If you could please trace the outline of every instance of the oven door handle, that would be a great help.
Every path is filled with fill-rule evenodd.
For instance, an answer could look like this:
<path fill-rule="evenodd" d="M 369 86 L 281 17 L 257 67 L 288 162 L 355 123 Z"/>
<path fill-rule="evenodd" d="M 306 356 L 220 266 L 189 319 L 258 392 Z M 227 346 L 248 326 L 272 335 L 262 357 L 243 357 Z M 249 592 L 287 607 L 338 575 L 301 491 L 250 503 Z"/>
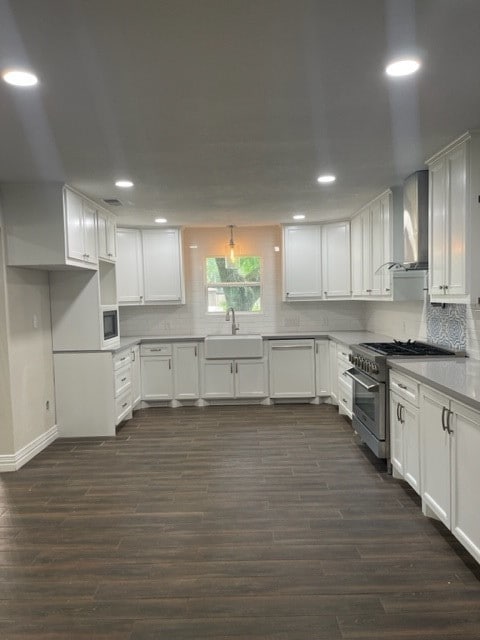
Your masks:
<path fill-rule="evenodd" d="M 349 376 L 350 378 L 359 384 L 365 389 L 370 392 L 373 392 L 378 390 L 379 388 L 379 384 L 368 384 L 356 376 L 352 373 L 356 370 L 354 369 L 350 369 L 345 371 L 345 375 Z"/>

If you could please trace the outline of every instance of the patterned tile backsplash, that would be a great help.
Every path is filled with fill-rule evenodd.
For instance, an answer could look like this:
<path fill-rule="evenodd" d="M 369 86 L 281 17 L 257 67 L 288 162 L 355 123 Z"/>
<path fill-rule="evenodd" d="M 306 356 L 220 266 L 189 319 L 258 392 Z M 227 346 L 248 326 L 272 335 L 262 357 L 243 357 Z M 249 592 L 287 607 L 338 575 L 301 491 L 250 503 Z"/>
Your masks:
<path fill-rule="evenodd" d="M 466 311 L 466 305 L 454 304 L 447 304 L 438 306 L 427 303 L 426 308 L 426 317 L 427 337 L 428 341 L 437 344 L 444 345 L 453 349 L 462 350 L 466 350 L 466 328 L 467 324 Z"/>

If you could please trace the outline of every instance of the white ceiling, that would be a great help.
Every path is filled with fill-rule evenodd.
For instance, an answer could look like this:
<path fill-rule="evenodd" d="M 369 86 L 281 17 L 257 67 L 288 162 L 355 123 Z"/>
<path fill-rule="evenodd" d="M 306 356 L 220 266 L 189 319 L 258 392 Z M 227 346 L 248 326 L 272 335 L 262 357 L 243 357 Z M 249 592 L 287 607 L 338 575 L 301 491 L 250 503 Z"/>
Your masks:
<path fill-rule="evenodd" d="M 346 217 L 386 187 L 401 183 L 405 176 L 422 167 L 425 159 L 463 131 L 480 126 L 480 0 L 0 0 L 0 67 L 29 66 L 38 74 L 41 83 L 36 89 L 16 89 L 0 83 L 0 181 L 63 180 L 93 198 L 118 197 L 125 205 L 115 210 L 123 222 L 152 225 L 154 217 L 163 216 L 176 225 L 268 224 L 291 221 L 292 213 L 304 212 L 308 221 Z M 416 54 L 422 61 L 422 70 L 414 77 L 392 80 L 383 74 L 387 60 L 405 54 Z M 316 176 L 325 171 L 336 173 L 338 182 L 325 188 L 316 184 Z M 136 186 L 128 191 L 114 187 L 114 179 L 130 177 Z"/>

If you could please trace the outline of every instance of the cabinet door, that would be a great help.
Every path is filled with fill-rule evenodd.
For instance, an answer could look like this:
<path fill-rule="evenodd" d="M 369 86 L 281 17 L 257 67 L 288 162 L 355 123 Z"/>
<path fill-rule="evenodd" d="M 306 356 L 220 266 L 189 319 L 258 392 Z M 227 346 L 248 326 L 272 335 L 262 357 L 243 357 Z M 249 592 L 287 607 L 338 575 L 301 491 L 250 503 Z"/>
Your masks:
<path fill-rule="evenodd" d="M 316 395 L 318 396 L 325 397 L 330 395 L 330 372 L 329 349 L 329 340 L 315 340 L 315 368 L 316 390 Z"/>
<path fill-rule="evenodd" d="M 143 230 L 142 232 L 145 302 L 168 302 L 181 303 L 183 299 L 182 286 L 181 257 L 179 231 L 175 229 Z"/>
<path fill-rule="evenodd" d="M 353 296 L 363 296 L 363 233 L 364 227 L 362 214 L 357 214 L 351 221 L 351 264 L 352 292 Z"/>
<path fill-rule="evenodd" d="M 142 400 L 172 400 L 173 394 L 172 356 L 149 356 L 147 357 L 141 357 L 141 366 Z"/>
<path fill-rule="evenodd" d="M 384 256 L 383 249 L 384 239 L 383 222 L 381 212 L 380 200 L 376 200 L 370 207 L 370 234 L 369 241 L 370 247 L 369 251 L 370 255 L 369 262 L 370 273 L 369 280 L 369 294 L 375 296 L 380 296 L 382 293 L 383 277 L 382 273 L 377 274 L 376 271 L 384 262 Z"/>
<path fill-rule="evenodd" d="M 177 399 L 197 399 L 199 396 L 199 374 L 198 357 L 199 345 L 196 343 L 187 342 L 183 343 L 178 343 L 173 345 L 174 370 L 174 397 Z"/>
<path fill-rule="evenodd" d="M 421 458 L 422 480 L 422 498 L 425 503 L 447 527 L 450 527 L 450 437 L 448 433 L 442 426 L 442 420 L 445 416 L 445 411 L 449 406 L 449 398 L 437 392 L 425 387 L 421 387 L 420 415 L 421 431 Z"/>
<path fill-rule="evenodd" d="M 230 360 L 205 360 L 203 368 L 203 381 L 204 387 L 203 398 L 233 398 L 235 394 L 234 383 L 234 363 Z"/>
<path fill-rule="evenodd" d="M 83 204 L 83 220 L 84 242 L 84 261 L 91 264 L 98 264 L 97 249 L 96 226 L 96 219 L 97 213 L 95 208 L 86 201 L 84 199 Z"/>
<path fill-rule="evenodd" d="M 132 403 L 133 409 L 141 400 L 141 379 L 140 356 L 140 349 L 138 345 L 132 348 L 131 353 L 132 367 L 131 371 L 132 383 Z"/>
<path fill-rule="evenodd" d="M 453 431 L 451 436 L 452 446 L 452 530 L 454 534 L 473 556 L 480 563 L 480 467 L 479 463 L 480 441 L 480 413 L 453 401 L 451 407 L 453 414 L 450 421 L 450 426 Z"/>
<path fill-rule="evenodd" d="M 446 296 L 466 295 L 466 229 L 467 207 L 466 197 L 467 191 L 467 147 L 465 143 L 447 154 L 446 163 L 447 183 L 446 244 L 446 278 L 444 284 L 447 288 Z"/>
<path fill-rule="evenodd" d="M 403 401 L 401 405 L 400 415 L 403 426 L 404 469 L 404 478 L 419 495 L 421 494 L 420 465 L 420 444 L 419 421 L 419 412 L 417 408 Z"/>
<path fill-rule="evenodd" d="M 242 398 L 266 397 L 268 393 L 266 360 L 262 358 L 263 359 L 241 360 L 234 361 L 235 373 L 235 397 Z"/>
<path fill-rule="evenodd" d="M 291 300 L 297 298 L 322 298 L 321 273 L 321 226 L 311 226 L 285 227 L 284 232 L 284 282 L 285 300 Z"/>
<path fill-rule="evenodd" d="M 330 394 L 333 401 L 337 404 L 338 388 L 338 368 L 337 345 L 335 341 L 329 341 L 329 352 Z"/>
<path fill-rule="evenodd" d="M 391 232 L 393 210 L 392 194 L 389 192 L 379 200 L 380 216 L 382 232 L 382 251 L 381 264 L 388 262 L 393 261 L 393 252 Z M 386 296 L 391 295 L 392 287 L 392 271 L 384 267 L 380 276 L 381 280 L 380 285 L 380 294 Z"/>
<path fill-rule="evenodd" d="M 446 255 L 446 164 L 445 159 L 443 157 L 429 167 L 429 289 L 431 295 L 443 295 L 446 276 Z"/>
<path fill-rule="evenodd" d="M 347 221 L 338 223 L 330 224 L 322 226 L 322 266 L 324 297 L 328 298 L 343 297 L 350 297 L 351 293 L 350 258 L 350 225 Z"/>
<path fill-rule="evenodd" d="M 115 261 L 116 257 L 116 225 L 115 221 L 110 213 L 99 209 L 97 215 L 97 235 L 98 257 L 104 260 Z"/>
<path fill-rule="evenodd" d="M 84 261 L 85 248 L 84 241 L 84 234 L 83 201 L 82 197 L 66 188 L 65 191 L 65 213 L 66 223 L 67 245 L 67 257 L 76 260 Z"/>
<path fill-rule="evenodd" d="M 390 392 L 390 405 L 389 409 L 390 417 L 390 448 L 391 462 L 393 467 L 399 476 L 404 477 L 404 448 L 403 425 L 401 415 L 402 400 L 397 394 Z"/>
<path fill-rule="evenodd" d="M 117 233 L 118 253 L 118 257 L 116 267 L 118 300 L 119 304 L 143 304 L 143 276 L 142 263 L 141 236 L 140 231 L 133 229 L 118 229 Z"/>
<path fill-rule="evenodd" d="M 275 398 L 315 397 L 314 346 L 314 340 L 278 341 L 274 340 L 269 342 L 269 365 L 270 397 Z"/>

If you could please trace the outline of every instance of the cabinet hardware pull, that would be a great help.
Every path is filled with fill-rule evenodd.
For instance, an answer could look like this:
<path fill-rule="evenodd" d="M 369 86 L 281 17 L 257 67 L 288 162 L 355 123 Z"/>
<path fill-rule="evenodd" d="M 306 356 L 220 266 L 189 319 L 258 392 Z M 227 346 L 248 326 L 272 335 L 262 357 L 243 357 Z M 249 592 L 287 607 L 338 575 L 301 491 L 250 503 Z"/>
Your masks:
<path fill-rule="evenodd" d="M 445 413 L 447 410 L 447 408 L 446 407 L 442 407 L 442 428 L 445 432 L 446 429 L 445 418 Z"/>
<path fill-rule="evenodd" d="M 404 412 L 405 408 L 403 405 L 400 405 L 400 420 L 403 425 L 405 422 L 405 416 Z"/>
<path fill-rule="evenodd" d="M 396 413 L 397 417 L 397 419 L 400 423 L 400 413 L 399 415 L 400 407 L 400 403 L 397 402 L 397 409 Z"/>
<path fill-rule="evenodd" d="M 441 285 L 439 287 L 440 290 L 443 290 L 444 287 Z"/>
<path fill-rule="evenodd" d="M 342 398 L 343 403 L 346 404 L 347 404 L 347 400 L 344 398 Z"/>
<path fill-rule="evenodd" d="M 401 383 L 398 383 L 399 388 L 406 390 L 407 388 L 407 386 Z"/>
<path fill-rule="evenodd" d="M 136 355 L 134 349 L 131 353 L 131 357 L 132 361 L 135 361 L 136 359 Z"/>
<path fill-rule="evenodd" d="M 316 354 L 318 354 L 318 341 L 315 346 Z"/>
<path fill-rule="evenodd" d="M 196 358 L 197 356 L 197 346 L 195 346 L 194 349 L 194 354 Z"/>
<path fill-rule="evenodd" d="M 236 362 L 235 365 L 235 371 L 237 375 L 238 373 L 238 362 Z"/>
<path fill-rule="evenodd" d="M 285 349 L 306 349 L 310 350 L 312 347 L 309 345 L 280 345 L 276 346 L 271 346 L 272 350 Z"/>
<path fill-rule="evenodd" d="M 386 288 L 385 290 L 386 292 L 390 292 L 391 289 L 390 288 Z"/>
<path fill-rule="evenodd" d="M 123 356 L 125 357 L 120 358 L 121 363 L 122 362 L 126 360 L 127 358 L 127 356 Z"/>
<path fill-rule="evenodd" d="M 444 285 L 444 289 L 447 290 L 449 288 L 448 285 Z"/>
<path fill-rule="evenodd" d="M 121 382 L 124 382 L 128 379 L 125 377 L 121 379 Z"/>
<path fill-rule="evenodd" d="M 169 362 L 169 370 L 171 370 L 172 366 L 172 362 L 170 357 Z"/>
<path fill-rule="evenodd" d="M 230 371 L 232 375 L 233 373 L 233 363 L 230 363 Z"/>
<path fill-rule="evenodd" d="M 128 404 L 128 402 L 124 402 L 126 403 L 122 404 L 122 408 L 125 408 Z"/>
<path fill-rule="evenodd" d="M 452 414 L 453 416 L 453 412 L 449 410 L 447 410 L 447 418 L 446 429 L 449 434 L 455 433 L 454 432 L 450 427 L 450 418 Z"/>

